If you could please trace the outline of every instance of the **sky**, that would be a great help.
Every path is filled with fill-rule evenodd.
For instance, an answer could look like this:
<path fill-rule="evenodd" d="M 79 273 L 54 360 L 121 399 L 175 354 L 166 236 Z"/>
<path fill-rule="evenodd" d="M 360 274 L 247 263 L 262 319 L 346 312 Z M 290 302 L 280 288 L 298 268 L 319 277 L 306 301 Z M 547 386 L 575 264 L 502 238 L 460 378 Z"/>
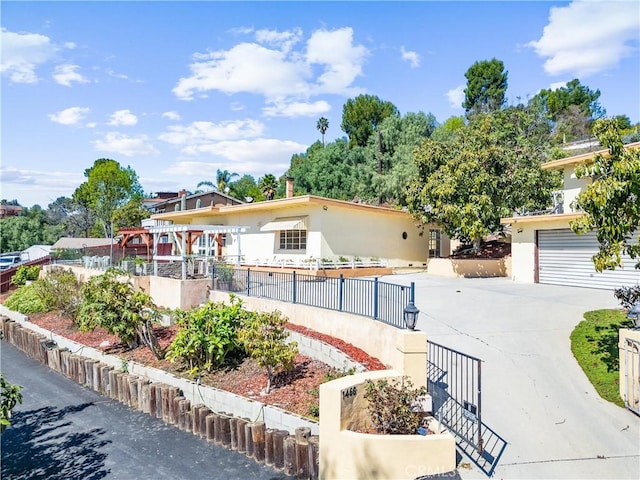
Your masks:
<path fill-rule="evenodd" d="M 439 122 L 462 113 L 466 70 L 476 61 L 500 59 L 508 72 L 507 101 L 512 104 L 525 102 L 543 88 L 558 88 L 574 78 L 601 94 L 599 101 L 609 115 L 627 115 L 633 123 L 640 122 L 640 1 L 505 2 L 415 1 L 407 2 L 339 2 L 97 1 L 37 2 L 2 0 L 1 7 L 1 137 L 0 198 L 45 208 L 60 196 L 70 196 L 85 179 L 84 172 L 99 158 L 109 158 L 135 170 L 145 193 L 195 191 L 200 181 L 215 181 L 217 169 L 259 178 L 270 172 L 278 177 L 287 171 L 292 154 L 302 153 L 321 136 L 315 125 L 321 116 L 329 120 L 325 142 L 346 136 L 340 129 L 343 105 L 349 99 L 365 93 L 393 103 L 402 113 L 432 113 Z"/>

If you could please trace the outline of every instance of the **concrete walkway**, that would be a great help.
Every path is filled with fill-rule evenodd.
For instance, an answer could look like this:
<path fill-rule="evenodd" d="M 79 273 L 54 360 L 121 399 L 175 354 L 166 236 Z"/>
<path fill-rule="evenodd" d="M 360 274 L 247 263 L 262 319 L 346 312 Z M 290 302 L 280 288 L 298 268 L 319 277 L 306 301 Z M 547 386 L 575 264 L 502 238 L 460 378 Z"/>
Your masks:
<path fill-rule="evenodd" d="M 618 304 L 611 291 L 542 285 L 522 285 L 505 278 L 489 279 L 450 279 L 420 273 L 389 276 L 382 280 L 405 284 L 412 281 L 416 283 L 416 304 L 421 311 L 417 328 L 427 332 L 430 340 L 482 359 L 482 420 L 509 443 L 494 473 L 495 478 L 520 479 L 640 479 L 640 419 L 630 411 L 616 406 L 600 398 L 573 357 L 570 348 L 570 333 L 586 311 L 605 308 L 617 308 Z M 484 478 L 484 474 L 473 467 L 459 469 L 462 479 Z"/>

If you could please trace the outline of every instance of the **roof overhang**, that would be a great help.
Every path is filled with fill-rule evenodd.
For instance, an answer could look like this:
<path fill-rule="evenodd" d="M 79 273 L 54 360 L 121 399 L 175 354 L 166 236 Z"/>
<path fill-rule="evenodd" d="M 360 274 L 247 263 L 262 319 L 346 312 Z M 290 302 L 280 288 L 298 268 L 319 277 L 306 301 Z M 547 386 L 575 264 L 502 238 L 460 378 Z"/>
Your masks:
<path fill-rule="evenodd" d="M 169 233 L 176 233 L 199 232 L 210 234 L 229 233 L 241 233 L 246 231 L 250 227 L 244 226 L 211 225 L 176 224 L 174 225 L 165 225 L 149 227 L 148 229 L 150 233 L 156 233 L 160 234 Z"/>
<path fill-rule="evenodd" d="M 587 164 L 592 163 L 595 156 L 600 155 L 607 157 L 610 155 L 608 148 L 583 154 L 551 161 L 542 164 L 540 168 L 547 170 L 555 170 L 564 168 L 566 166 L 571 166 L 584 163 Z M 640 148 L 640 142 L 636 142 L 624 145 L 624 148 L 631 150 Z"/>
<path fill-rule="evenodd" d="M 535 215 L 527 215 L 503 218 L 500 221 L 501 224 L 515 224 L 538 223 L 546 223 L 562 221 L 566 221 L 566 222 L 580 218 L 586 214 L 582 213 L 570 213 L 568 214 Z"/>

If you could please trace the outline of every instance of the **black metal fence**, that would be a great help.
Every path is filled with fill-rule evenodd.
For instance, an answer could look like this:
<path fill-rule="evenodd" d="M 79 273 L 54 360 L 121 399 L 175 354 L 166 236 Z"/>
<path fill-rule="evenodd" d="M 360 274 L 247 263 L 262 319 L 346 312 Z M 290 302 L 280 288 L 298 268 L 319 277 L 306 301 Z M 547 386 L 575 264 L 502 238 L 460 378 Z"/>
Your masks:
<path fill-rule="evenodd" d="M 415 286 L 413 282 L 408 286 L 381 282 L 376 279 L 367 279 L 345 278 L 341 275 L 336 278 L 314 275 L 268 271 L 259 271 L 248 269 L 236 269 L 221 264 L 213 268 L 212 290 L 233 292 L 249 296 L 267 298 L 280 301 L 300 304 L 338 311 L 372 318 L 399 328 L 405 328 L 403 315 L 404 309 L 414 298 Z"/>

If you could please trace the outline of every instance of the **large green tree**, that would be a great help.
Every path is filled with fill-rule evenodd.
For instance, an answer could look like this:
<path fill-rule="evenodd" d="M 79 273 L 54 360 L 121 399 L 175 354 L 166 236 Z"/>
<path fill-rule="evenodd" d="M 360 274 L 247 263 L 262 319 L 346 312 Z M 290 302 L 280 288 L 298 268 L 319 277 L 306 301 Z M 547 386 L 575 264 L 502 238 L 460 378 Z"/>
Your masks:
<path fill-rule="evenodd" d="M 116 212 L 132 201 L 142 201 L 143 192 L 136 173 L 131 167 L 122 167 L 117 161 L 110 159 L 97 159 L 91 168 L 86 169 L 84 173 L 87 180 L 76 189 L 73 194 L 73 201 L 85 206 L 94 214 L 101 226 L 105 237 L 111 238 L 115 235 L 116 219 Z"/>
<path fill-rule="evenodd" d="M 503 62 L 494 58 L 491 60 L 487 60 L 475 62 L 465 73 L 467 84 L 464 91 L 465 97 L 462 105 L 467 115 L 497 111 L 505 105 L 505 95 L 508 84 L 508 72 L 505 71 Z"/>
<path fill-rule="evenodd" d="M 628 149 L 623 147 L 616 119 L 601 119 L 594 124 L 594 132 L 602 145 L 608 149 L 608 153 L 596 155 L 592 164 L 583 166 L 576 171 L 578 177 L 590 177 L 593 181 L 576 198 L 576 207 L 586 214 L 571 224 L 572 229 L 577 233 L 583 233 L 594 229 L 599 243 L 599 250 L 592 258 L 597 271 L 612 270 L 621 265 L 621 256 L 624 252 L 637 261 L 636 268 L 640 268 L 640 149 Z"/>
<path fill-rule="evenodd" d="M 259 188 L 263 194 L 266 200 L 273 200 L 278 190 L 279 185 L 278 181 L 273 174 L 265 174 L 259 181 Z"/>
<path fill-rule="evenodd" d="M 64 232 L 64 226 L 48 222 L 47 214 L 38 204 L 30 208 L 23 208 L 22 212 L 17 216 L 8 217 L 0 220 L 0 252 L 8 252 L 21 251 L 26 249 L 33 245 L 51 245 L 57 241 Z"/>
<path fill-rule="evenodd" d="M 605 111 L 598 101 L 601 94 L 599 90 L 592 90 L 587 85 L 582 85 L 579 79 L 573 79 L 560 88 L 552 89 L 543 89 L 531 99 L 530 105 L 548 117 L 552 125 L 557 141 L 567 141 L 591 135 L 591 128 L 594 120 L 603 116 Z"/>
<path fill-rule="evenodd" d="M 534 210 L 547 207 L 551 201 L 551 191 L 559 186 L 559 179 L 551 173 L 540 168 L 548 148 L 548 125 L 523 106 L 509 108 L 490 114 L 474 115 L 469 124 L 458 129 L 453 137 L 444 141 L 426 140 L 416 152 L 418 175 L 410 186 L 408 194 L 409 210 L 417 220 L 423 224 L 434 222 L 440 224 L 447 235 L 479 248 L 481 239 L 487 235 L 502 231 L 501 219 L 523 208 Z"/>
<path fill-rule="evenodd" d="M 341 128 L 347 135 L 349 139 L 349 145 L 353 147 L 358 146 L 362 147 L 366 146 L 369 139 L 373 134 L 384 119 L 390 116 L 399 116 L 399 112 L 397 108 L 393 103 L 381 100 L 378 96 L 366 95 L 358 95 L 355 99 L 348 99 L 343 108 Z"/>
<path fill-rule="evenodd" d="M 64 229 L 63 236 L 76 237 L 89 237 L 91 231 L 96 224 L 96 220 L 95 216 L 87 206 L 77 203 L 71 198 L 62 196 L 58 198 L 48 206 L 47 211 L 48 222 L 52 225 L 62 225 Z"/>
<path fill-rule="evenodd" d="M 265 199 L 262 192 L 258 186 L 254 177 L 248 174 L 245 174 L 237 180 L 233 181 L 229 184 L 229 195 L 237 199 L 244 201 L 248 201 L 249 197 L 253 201 L 260 201 Z"/>

